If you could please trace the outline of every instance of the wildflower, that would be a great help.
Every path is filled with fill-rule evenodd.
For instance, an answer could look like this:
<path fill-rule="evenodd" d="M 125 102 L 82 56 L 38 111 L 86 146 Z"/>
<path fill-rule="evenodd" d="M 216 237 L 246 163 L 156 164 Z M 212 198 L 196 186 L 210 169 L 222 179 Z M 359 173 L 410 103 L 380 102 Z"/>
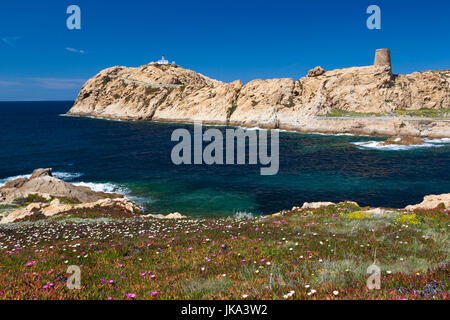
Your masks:
<path fill-rule="evenodd" d="M 339 293 L 339 291 L 335 290 L 334 292 L 333 290 L 333 293 L 336 297 Z"/>
<path fill-rule="evenodd" d="M 151 293 L 153 297 L 154 296 L 155 296 L 159 293 L 156 291 L 154 291 Z"/>
<path fill-rule="evenodd" d="M 114 283 L 114 281 L 112 280 L 108 280 L 109 285 L 110 284 Z"/>
<path fill-rule="evenodd" d="M 244 299 L 248 297 L 248 296 L 249 295 L 246 294 L 242 295 L 242 299 L 243 297 Z"/>
<path fill-rule="evenodd" d="M 125 295 L 127 296 L 125 297 L 130 298 L 134 298 L 137 296 L 133 293 L 129 293 Z"/>
<path fill-rule="evenodd" d="M 107 300 L 112 300 L 112 297 L 108 297 Z"/>

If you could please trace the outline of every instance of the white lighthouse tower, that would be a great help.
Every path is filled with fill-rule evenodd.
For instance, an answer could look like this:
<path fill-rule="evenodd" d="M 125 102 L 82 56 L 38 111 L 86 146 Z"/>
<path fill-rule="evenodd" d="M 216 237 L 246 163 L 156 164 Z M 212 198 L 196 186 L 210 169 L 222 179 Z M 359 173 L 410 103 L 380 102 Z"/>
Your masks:
<path fill-rule="evenodd" d="M 161 60 L 158 60 L 157 63 L 161 65 L 165 65 L 169 64 L 169 61 L 165 59 L 165 54 L 162 54 L 162 56 Z"/>

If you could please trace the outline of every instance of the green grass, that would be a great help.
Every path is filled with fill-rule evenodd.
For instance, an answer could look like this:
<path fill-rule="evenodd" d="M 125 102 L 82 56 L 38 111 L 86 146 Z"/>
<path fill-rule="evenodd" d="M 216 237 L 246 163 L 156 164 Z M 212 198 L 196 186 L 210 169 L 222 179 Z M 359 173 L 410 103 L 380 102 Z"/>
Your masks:
<path fill-rule="evenodd" d="M 137 299 L 403 299 L 448 299 L 449 281 L 449 249 L 448 226 L 450 222 L 448 209 L 420 210 L 414 212 L 419 224 L 408 224 L 409 218 L 399 219 L 408 213 L 398 210 L 367 219 L 360 219 L 362 208 L 350 202 L 318 209 L 283 211 L 282 215 L 239 219 L 225 218 L 170 220 L 147 219 L 124 214 L 118 210 L 95 209 L 73 211 L 61 216 L 0 226 L 0 299 L 127 299 L 127 293 L 134 293 Z M 381 290 L 369 291 L 366 286 L 367 267 L 375 261 L 382 271 Z M 66 286 L 67 270 L 68 265 L 79 265 L 82 271 L 82 289 L 69 291 Z M 435 279 L 445 288 L 431 297 L 420 294 L 426 285 Z"/>
<path fill-rule="evenodd" d="M 390 112 L 380 113 L 363 113 L 357 112 L 338 109 L 333 110 L 324 115 L 326 117 L 370 117 L 393 116 L 403 116 L 425 118 L 446 118 L 450 117 L 450 108 L 432 109 L 423 108 L 416 110 L 403 110 L 401 109 Z M 386 103 L 392 103 L 392 100 L 386 100 Z"/>
<path fill-rule="evenodd" d="M 436 109 L 432 109 L 422 108 L 424 109 L 412 110 L 395 110 L 394 112 L 401 116 L 421 117 L 428 118 L 446 118 L 450 117 L 450 108 Z"/>
<path fill-rule="evenodd" d="M 344 110 L 338 109 L 334 109 L 326 114 L 325 116 L 328 117 L 371 117 L 380 116 L 384 114 L 378 113 L 363 113 L 351 111 Z"/>

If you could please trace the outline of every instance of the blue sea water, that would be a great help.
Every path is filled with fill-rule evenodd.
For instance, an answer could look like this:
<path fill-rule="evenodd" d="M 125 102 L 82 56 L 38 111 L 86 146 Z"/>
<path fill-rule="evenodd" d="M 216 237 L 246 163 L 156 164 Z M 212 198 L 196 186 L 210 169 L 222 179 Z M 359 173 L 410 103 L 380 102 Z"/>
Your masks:
<path fill-rule="evenodd" d="M 176 143 L 171 141 L 171 133 L 178 128 L 185 128 L 193 132 L 193 125 L 141 122 L 126 122 L 62 116 L 74 102 L 2 102 L 0 108 L 0 184 L 19 176 L 30 174 L 34 168 L 53 167 L 56 176 L 71 182 L 89 186 L 95 189 L 110 192 L 122 192 L 144 205 L 147 213 L 168 213 L 177 211 L 190 216 L 230 216 L 242 211 L 256 215 L 273 213 L 309 201 L 334 201 L 353 200 L 362 205 L 394 207 L 402 207 L 422 201 L 423 195 L 450 193 L 450 140 L 429 141 L 425 146 L 400 150 L 393 148 L 379 148 L 377 144 L 382 138 L 354 136 L 337 136 L 280 132 L 280 172 L 274 176 L 260 176 L 260 166 L 239 166 L 173 165 L 170 157 L 172 148 Z M 217 127 L 223 131 L 226 127 Z"/>

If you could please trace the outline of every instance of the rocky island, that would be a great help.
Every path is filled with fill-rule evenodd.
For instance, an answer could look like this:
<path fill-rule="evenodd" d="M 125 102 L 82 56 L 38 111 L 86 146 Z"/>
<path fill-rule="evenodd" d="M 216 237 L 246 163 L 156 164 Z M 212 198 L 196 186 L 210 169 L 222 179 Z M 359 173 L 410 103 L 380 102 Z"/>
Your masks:
<path fill-rule="evenodd" d="M 406 75 L 393 75 L 389 49 L 381 49 L 376 52 L 374 65 L 326 71 L 320 67 L 314 68 L 304 77 L 297 80 L 286 78 L 280 79 L 254 80 L 244 85 L 240 80 L 228 83 L 211 79 L 203 75 L 176 65 L 152 63 L 136 68 L 114 67 L 103 70 L 84 84 L 74 105 L 67 114 L 74 116 L 85 116 L 108 119 L 191 123 L 197 121 L 212 124 L 291 130 L 301 132 L 342 133 L 388 136 L 408 136 L 432 138 L 450 137 L 450 70 L 441 70 L 418 72 Z"/>

